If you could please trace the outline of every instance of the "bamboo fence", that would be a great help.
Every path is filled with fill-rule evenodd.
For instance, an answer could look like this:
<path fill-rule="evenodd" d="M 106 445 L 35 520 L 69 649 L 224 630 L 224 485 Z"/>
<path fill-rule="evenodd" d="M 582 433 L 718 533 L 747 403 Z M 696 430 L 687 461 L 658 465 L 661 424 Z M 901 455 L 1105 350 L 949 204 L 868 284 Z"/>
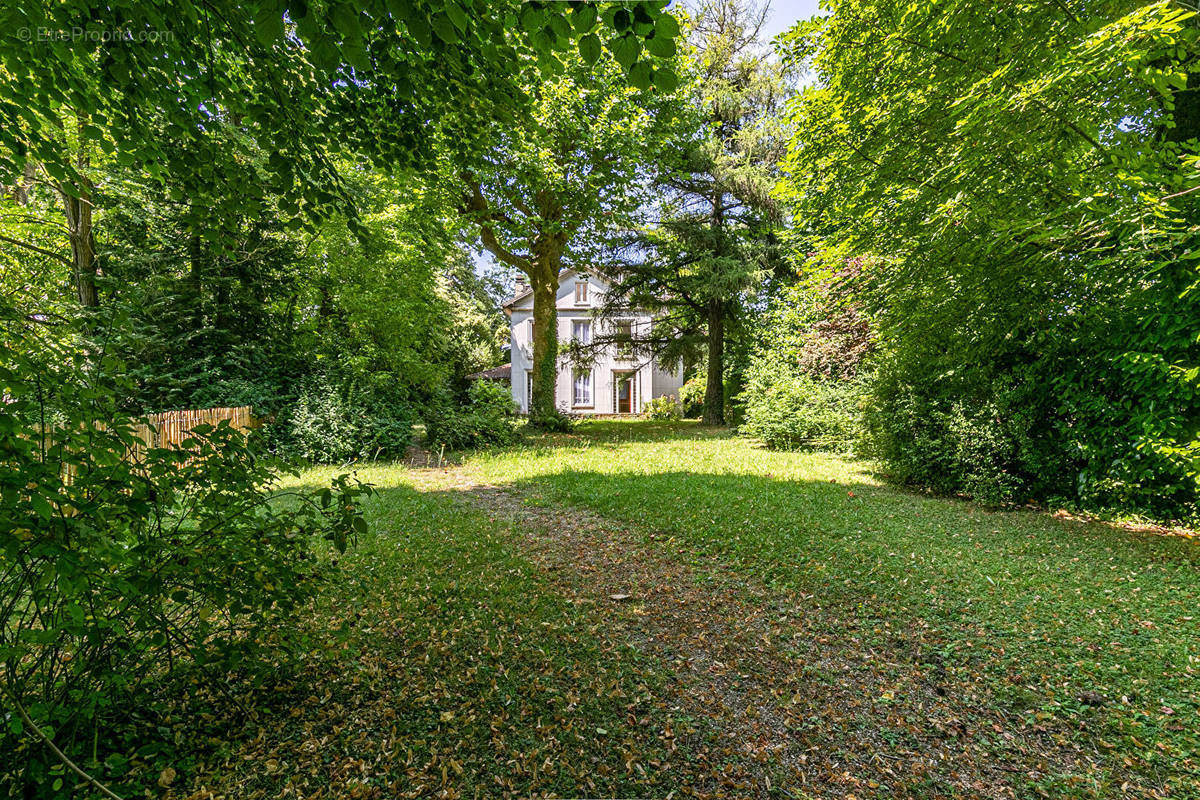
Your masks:
<path fill-rule="evenodd" d="M 214 427 L 224 420 L 228 420 L 230 425 L 236 429 L 245 431 L 255 427 L 250 405 L 227 408 L 215 408 L 196 410 L 179 410 L 163 412 L 148 415 L 149 425 L 139 424 L 135 426 L 135 431 L 147 447 L 176 448 L 187 438 L 194 427 L 205 423 Z"/>
<path fill-rule="evenodd" d="M 253 417 L 251 405 L 227 408 L 214 408 L 194 410 L 176 410 L 146 415 L 145 420 L 131 425 L 136 441 L 128 450 L 127 457 L 134 463 L 141 463 L 146 451 L 152 448 L 179 449 L 197 425 L 206 424 L 215 427 L 225 419 L 232 427 L 243 432 L 259 426 L 259 422 Z M 56 438 L 52 429 L 41 434 L 44 447 L 49 448 Z M 66 480 L 71 483 L 76 470 L 73 464 L 62 464 Z M 108 427 L 99 422 L 100 429 Z"/>

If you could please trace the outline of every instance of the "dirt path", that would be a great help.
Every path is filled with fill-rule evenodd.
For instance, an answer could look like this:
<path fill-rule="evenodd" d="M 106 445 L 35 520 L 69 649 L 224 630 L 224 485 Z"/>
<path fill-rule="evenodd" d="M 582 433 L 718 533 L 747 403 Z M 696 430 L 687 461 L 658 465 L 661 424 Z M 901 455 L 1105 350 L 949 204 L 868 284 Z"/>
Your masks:
<path fill-rule="evenodd" d="M 864 628 L 872 622 L 852 609 L 820 607 L 819 598 L 788 593 L 743 581 L 708 557 L 697 557 L 667 537 L 633 530 L 582 509 L 555 506 L 534 495 L 476 483 L 462 468 L 423 472 L 423 488 L 455 492 L 461 502 L 519 526 L 529 556 L 552 576 L 553 583 L 570 601 L 594 607 L 611 639 L 632 645 L 660 660 L 674 674 L 667 705 L 699 723 L 676 733 L 676 747 L 691 756 L 693 784 L 680 789 L 686 795 L 705 797 L 965 797 L 1002 798 L 1031 795 L 1031 787 L 1050 773 L 1099 776 L 1100 764 L 1052 731 L 1026 724 L 1018 715 L 1000 713 L 983 681 L 951 677 L 936 654 L 936 637 L 916 624 L 906 630 Z"/>

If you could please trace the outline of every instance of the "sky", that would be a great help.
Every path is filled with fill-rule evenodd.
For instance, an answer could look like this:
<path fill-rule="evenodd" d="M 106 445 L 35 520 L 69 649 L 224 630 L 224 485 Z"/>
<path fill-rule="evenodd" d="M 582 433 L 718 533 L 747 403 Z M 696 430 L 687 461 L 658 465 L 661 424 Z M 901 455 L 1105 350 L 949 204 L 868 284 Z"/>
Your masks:
<path fill-rule="evenodd" d="M 764 38 L 769 40 L 791 27 L 797 21 L 810 18 L 819 12 L 818 5 L 818 0 L 772 0 Z"/>

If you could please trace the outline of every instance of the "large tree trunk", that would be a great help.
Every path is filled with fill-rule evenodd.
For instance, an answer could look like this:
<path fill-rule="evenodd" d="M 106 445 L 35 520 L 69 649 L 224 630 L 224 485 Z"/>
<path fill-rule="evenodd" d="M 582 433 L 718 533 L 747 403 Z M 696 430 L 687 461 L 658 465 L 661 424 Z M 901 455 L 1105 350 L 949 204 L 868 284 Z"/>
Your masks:
<path fill-rule="evenodd" d="M 90 194 L 85 185 L 79 187 L 79 197 L 67 193 L 64 187 L 60 189 L 63 202 L 72 254 L 73 278 L 80 305 L 86 308 L 97 307 L 99 303 L 96 281 L 98 273 L 98 258 L 96 253 L 92 222 L 92 205 L 90 201 Z"/>
<path fill-rule="evenodd" d="M 724 425 L 724 412 L 724 306 L 721 298 L 713 297 L 707 301 L 707 331 L 708 357 L 706 390 L 701 423 L 709 425 Z M 715 184 L 709 223 L 714 236 L 714 255 L 720 258 L 725 252 L 724 242 L 723 189 Z"/>
<path fill-rule="evenodd" d="M 93 207 L 91 201 L 91 185 L 85 174 L 90 165 L 86 138 L 82 134 L 85 122 L 83 116 L 77 116 L 76 122 L 80 132 L 76 165 L 81 176 L 79 185 L 70 190 L 62 183 L 57 187 L 62 199 L 72 253 L 73 280 L 81 307 L 90 308 L 98 306 L 99 302 L 96 280 L 98 273 L 98 261 L 93 230 Z"/>
<path fill-rule="evenodd" d="M 532 393 L 529 404 L 529 421 L 532 426 L 541 427 L 558 417 L 555 405 L 555 390 L 558 368 L 557 317 L 556 300 L 558 288 L 562 246 L 555 238 L 538 242 L 530 276 L 533 295 L 533 346 L 531 375 Z"/>
<path fill-rule="evenodd" d="M 707 344 L 708 353 L 707 380 L 702 419 L 703 424 L 712 425 L 724 425 L 724 388 L 723 381 L 724 365 L 723 360 L 724 338 L 724 309 L 722 301 L 714 298 L 709 301 L 707 312 Z"/>

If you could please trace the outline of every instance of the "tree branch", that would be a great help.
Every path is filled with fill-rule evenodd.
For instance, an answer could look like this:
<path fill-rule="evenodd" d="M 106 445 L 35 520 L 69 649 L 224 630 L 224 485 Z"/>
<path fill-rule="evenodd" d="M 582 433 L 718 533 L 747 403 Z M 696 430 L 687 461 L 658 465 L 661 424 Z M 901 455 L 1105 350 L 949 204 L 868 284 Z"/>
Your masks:
<path fill-rule="evenodd" d="M 462 210 L 475 215 L 480 229 L 480 239 L 485 248 L 503 262 L 532 276 L 532 258 L 509 251 L 500 243 L 493 227 L 483 220 L 496 220 L 499 216 L 492 211 L 479 183 L 470 172 L 463 171 L 460 176 L 466 186 L 467 190 L 463 197 Z"/>
<path fill-rule="evenodd" d="M 96 789 L 103 795 L 111 800 L 123 800 L 120 796 L 113 792 L 77 765 L 58 748 L 29 716 L 21 702 L 15 695 L 4 688 L 5 693 L 13 704 L 26 727 L 32 731 L 35 737 L 50 749 L 58 759 L 74 773 Z"/>
<path fill-rule="evenodd" d="M 0 234 L 0 241 L 5 241 L 17 246 L 23 247 L 58 261 L 68 266 L 74 266 L 72 261 L 63 256 L 53 252 L 20 240 L 14 239 Z"/>

